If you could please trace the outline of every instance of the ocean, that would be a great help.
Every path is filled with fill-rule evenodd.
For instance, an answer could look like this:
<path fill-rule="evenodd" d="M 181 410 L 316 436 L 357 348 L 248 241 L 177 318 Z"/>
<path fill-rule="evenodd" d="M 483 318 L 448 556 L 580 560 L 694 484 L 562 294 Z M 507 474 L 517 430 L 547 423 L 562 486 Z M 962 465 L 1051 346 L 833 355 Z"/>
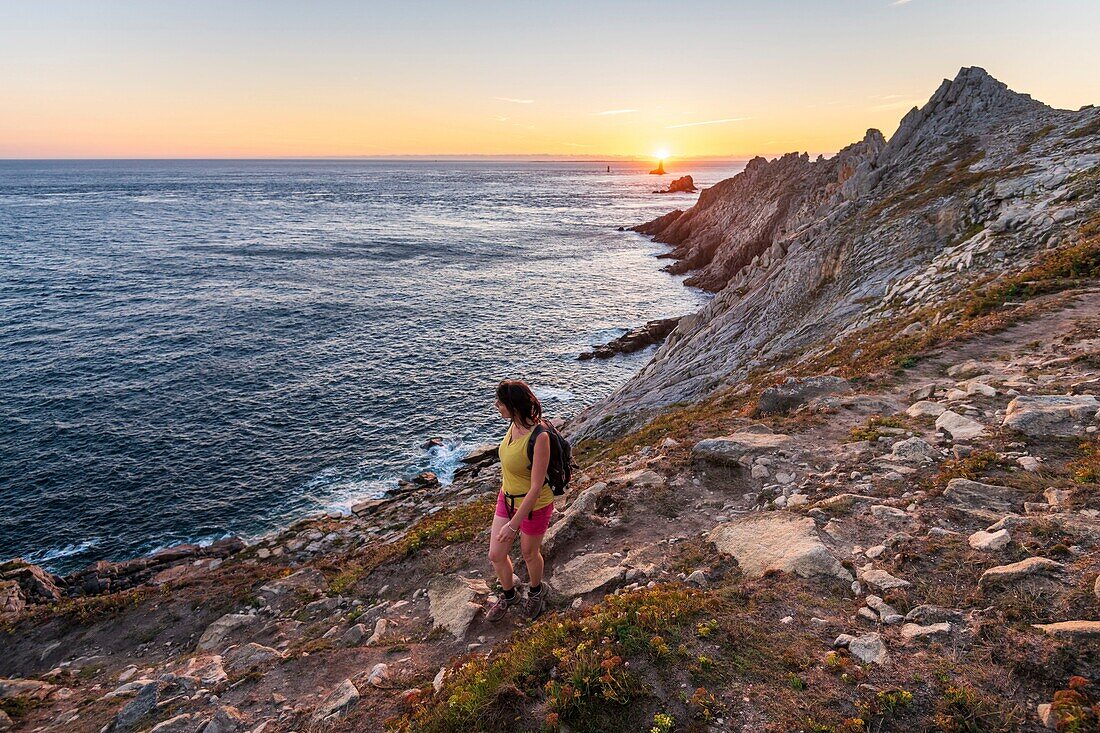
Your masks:
<path fill-rule="evenodd" d="M 342 508 L 394 486 L 397 479 L 429 468 L 448 481 L 460 457 L 474 445 L 501 437 L 506 426 L 494 409 L 494 387 L 503 377 L 529 380 L 551 417 L 567 417 L 610 393 L 648 361 L 653 349 L 608 360 L 577 361 L 577 354 L 647 320 L 695 312 L 709 297 L 661 271 L 663 246 L 618 230 L 695 202 L 694 194 L 654 195 L 652 189 L 685 172 L 705 187 L 740 171 L 738 162 L 670 166 L 671 175 L 659 179 L 638 163 L 575 162 L 299 161 L 0 161 L 0 546 L 0 559 L 19 556 L 64 573 L 101 559 L 122 560 L 182 542 L 209 542 L 228 535 L 257 536 L 313 512 Z M 443 446 L 422 447 L 435 436 Z"/>

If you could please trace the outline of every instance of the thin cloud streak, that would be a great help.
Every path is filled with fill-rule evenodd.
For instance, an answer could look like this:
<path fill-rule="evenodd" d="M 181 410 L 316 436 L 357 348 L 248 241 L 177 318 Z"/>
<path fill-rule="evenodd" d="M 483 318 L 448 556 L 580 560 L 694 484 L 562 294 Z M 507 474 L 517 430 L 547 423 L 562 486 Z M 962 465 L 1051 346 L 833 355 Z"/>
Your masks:
<path fill-rule="evenodd" d="M 495 100 L 507 102 L 517 104 L 533 104 L 535 100 L 529 99 L 525 99 L 502 97 L 494 97 Z"/>
<path fill-rule="evenodd" d="M 666 126 L 665 129 L 673 129 L 697 126 L 729 123 L 742 121 L 752 119 L 749 117 L 739 117 L 737 118 L 728 118 L 713 120 L 684 123 L 674 125 Z"/>
<path fill-rule="evenodd" d="M 907 4 L 912 1 L 910 0 L 896 0 L 891 4 L 894 6 L 898 6 Z"/>
<path fill-rule="evenodd" d="M 625 114 L 638 112 L 636 109 L 618 109 L 614 110 L 608 110 L 595 113 L 596 116 L 608 116 Z"/>

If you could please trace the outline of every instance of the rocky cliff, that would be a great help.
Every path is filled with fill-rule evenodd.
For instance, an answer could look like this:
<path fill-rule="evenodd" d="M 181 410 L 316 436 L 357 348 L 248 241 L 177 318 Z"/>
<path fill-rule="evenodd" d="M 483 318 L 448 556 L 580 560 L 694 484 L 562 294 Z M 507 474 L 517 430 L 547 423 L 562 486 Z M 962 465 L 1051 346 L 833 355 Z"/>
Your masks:
<path fill-rule="evenodd" d="M 486 555 L 501 476 L 493 445 L 473 452 L 451 486 L 426 473 L 343 514 L 310 517 L 253 542 L 175 548 L 125 563 L 99 563 L 62 579 L 18 559 L 0 565 L 0 731 L 203 733 L 553 731 L 740 733 L 1100 730 L 1100 226 L 1100 118 L 1096 110 L 1057 111 L 1012 92 L 980 70 L 967 69 L 906 118 L 889 143 L 874 132 L 828 161 L 793 155 L 752 163 L 744 173 L 703 193 L 696 207 L 650 224 L 718 295 L 700 313 L 684 318 L 638 377 L 575 424 L 577 470 L 542 543 L 550 610 L 532 623 L 516 607 L 495 624 L 481 610 L 499 589 Z M 516 551 L 515 570 L 521 589 L 527 572 Z"/>
<path fill-rule="evenodd" d="M 820 353 L 851 332 L 931 304 L 941 303 L 990 275 L 1022 269 L 1042 253 L 1077 238 L 1077 228 L 1097 210 L 1100 109 L 1057 110 L 1012 90 L 980 68 L 963 68 L 953 80 L 945 80 L 922 108 L 910 110 L 888 142 L 876 129 L 828 160 L 792 153 L 771 161 L 754 158 L 743 172 L 704 191 L 690 210 L 672 213 L 635 228 L 675 247 L 664 256 L 677 260 L 667 270 L 691 275 L 685 282 L 718 293 L 699 313 L 683 319 L 646 367 L 618 391 L 582 414 L 571 429 L 579 437 L 607 437 L 646 420 L 660 406 L 694 399 L 743 380 L 755 367 Z"/>

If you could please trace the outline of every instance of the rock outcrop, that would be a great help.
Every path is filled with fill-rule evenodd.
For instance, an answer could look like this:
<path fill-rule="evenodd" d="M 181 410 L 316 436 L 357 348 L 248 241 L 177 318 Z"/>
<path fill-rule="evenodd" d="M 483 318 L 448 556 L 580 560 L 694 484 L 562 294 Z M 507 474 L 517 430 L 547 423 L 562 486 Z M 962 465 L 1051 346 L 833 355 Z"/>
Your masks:
<path fill-rule="evenodd" d="M 617 354 L 626 354 L 635 352 L 664 340 L 680 321 L 680 317 L 652 320 L 603 345 L 595 347 L 592 351 L 584 352 L 578 356 L 579 361 L 594 358 L 609 358 Z"/>
<path fill-rule="evenodd" d="M 662 190 L 656 190 L 653 192 L 662 194 L 683 192 L 686 193 L 692 193 L 697 191 L 692 176 L 688 175 L 674 180 L 670 183 L 668 189 Z"/>
<path fill-rule="evenodd" d="M 980 68 L 963 68 L 953 80 L 945 80 L 923 107 L 908 112 L 889 142 L 875 129 L 828 160 L 794 152 L 773 160 L 754 158 L 740 174 L 704 190 L 690 210 L 669 214 L 634 229 L 671 246 L 669 272 L 690 274 L 684 283 L 715 292 L 716 296 L 695 315 L 684 318 L 659 348 L 650 363 L 612 395 L 584 411 L 570 429 L 579 437 L 611 437 L 643 422 L 661 406 L 696 399 L 721 387 L 737 385 L 755 367 L 791 357 L 806 361 L 829 351 L 846 335 L 948 300 L 982 277 L 1017 268 L 1049 248 L 1073 241 L 1078 228 L 1100 206 L 1095 187 L 1087 185 L 1100 163 L 1096 142 L 1100 109 L 1058 110 L 1009 89 Z"/>

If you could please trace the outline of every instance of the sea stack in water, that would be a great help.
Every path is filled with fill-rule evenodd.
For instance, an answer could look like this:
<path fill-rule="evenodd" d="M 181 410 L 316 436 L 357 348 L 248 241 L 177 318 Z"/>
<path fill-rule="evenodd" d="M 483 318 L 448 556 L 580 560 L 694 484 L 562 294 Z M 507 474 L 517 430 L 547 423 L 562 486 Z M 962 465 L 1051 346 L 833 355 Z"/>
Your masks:
<path fill-rule="evenodd" d="M 663 160 L 660 160 L 656 169 L 650 171 L 650 174 L 659 175 L 664 175 L 666 172 L 663 167 Z"/>
<path fill-rule="evenodd" d="M 686 192 L 691 193 L 697 190 L 694 185 L 693 178 L 689 175 L 674 180 L 670 183 L 667 190 L 658 190 L 653 193 L 667 193 Z"/>

